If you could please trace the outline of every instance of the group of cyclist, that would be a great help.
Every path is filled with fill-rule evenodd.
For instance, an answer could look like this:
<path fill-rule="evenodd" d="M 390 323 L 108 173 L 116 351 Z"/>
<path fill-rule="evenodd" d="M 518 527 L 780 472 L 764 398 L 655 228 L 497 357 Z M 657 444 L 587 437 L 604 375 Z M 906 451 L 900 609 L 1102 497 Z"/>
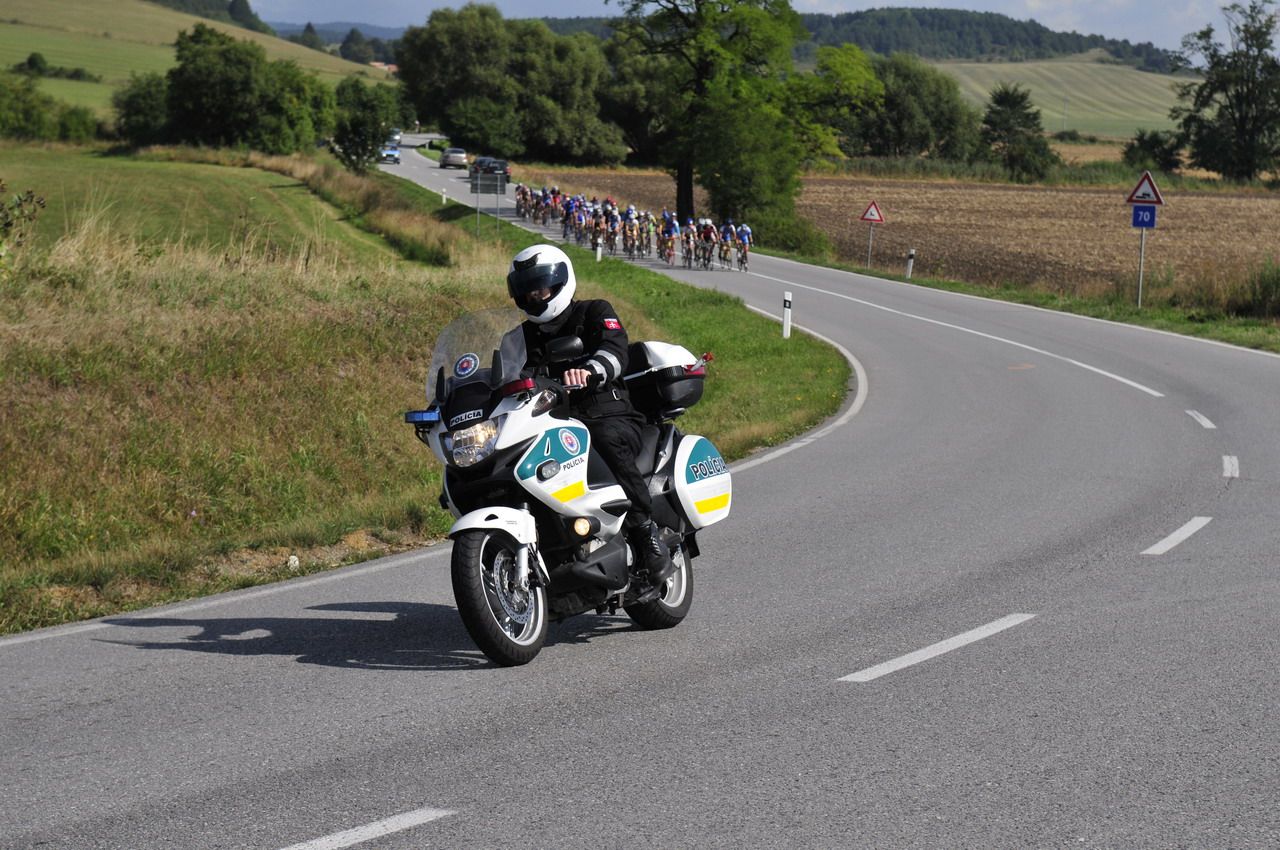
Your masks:
<path fill-rule="evenodd" d="M 629 204 L 624 210 L 612 197 L 600 198 L 561 194 L 558 187 L 535 189 L 519 183 L 514 189 L 518 215 L 545 227 L 560 222 L 563 240 L 604 250 L 613 255 L 620 250 L 631 260 L 647 257 L 656 251 L 659 258 L 671 265 L 676 263 L 678 246 L 680 259 L 686 268 L 714 269 L 718 260 L 720 269 L 729 269 L 735 264 L 740 271 L 746 271 L 754 238 L 751 228 L 745 223 L 735 224 L 732 219 L 725 220 L 718 228 L 710 218 L 687 218 L 682 226 L 676 215 L 664 208 L 658 216 Z"/>

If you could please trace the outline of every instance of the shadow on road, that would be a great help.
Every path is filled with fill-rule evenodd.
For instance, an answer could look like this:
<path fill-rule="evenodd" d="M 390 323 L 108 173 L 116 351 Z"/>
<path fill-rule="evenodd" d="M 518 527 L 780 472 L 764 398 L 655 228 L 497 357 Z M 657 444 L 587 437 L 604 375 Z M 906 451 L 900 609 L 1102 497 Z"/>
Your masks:
<path fill-rule="evenodd" d="M 468 637 L 455 608 L 443 605 L 399 602 L 370 602 L 366 603 L 338 603 L 316 606 L 309 611 L 393 615 L 380 619 L 323 617 L 202 619 L 173 617 L 119 617 L 106 620 L 110 625 L 142 629 L 177 629 L 190 632 L 184 636 L 152 641 L 106 640 L 102 642 L 151 650 L 179 650 L 242 656 L 295 656 L 299 663 L 368 670 L 464 670 L 493 666 Z M 634 628 L 622 618 L 576 617 L 550 626 L 546 645 L 587 643 L 595 638 Z"/>

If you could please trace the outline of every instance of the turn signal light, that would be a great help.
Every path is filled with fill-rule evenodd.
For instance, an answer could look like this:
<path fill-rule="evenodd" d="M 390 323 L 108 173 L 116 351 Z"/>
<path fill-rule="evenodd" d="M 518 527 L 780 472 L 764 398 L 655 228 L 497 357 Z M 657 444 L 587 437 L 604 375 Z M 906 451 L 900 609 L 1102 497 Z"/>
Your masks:
<path fill-rule="evenodd" d="M 573 531 L 580 537 L 588 537 L 592 532 L 592 523 L 590 519 L 581 517 L 574 520 L 573 525 Z"/>

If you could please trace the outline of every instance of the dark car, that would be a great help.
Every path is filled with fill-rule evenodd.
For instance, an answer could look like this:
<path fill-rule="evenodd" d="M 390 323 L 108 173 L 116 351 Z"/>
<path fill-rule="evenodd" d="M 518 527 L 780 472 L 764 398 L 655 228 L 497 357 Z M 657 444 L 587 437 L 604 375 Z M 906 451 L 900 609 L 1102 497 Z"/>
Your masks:
<path fill-rule="evenodd" d="M 468 175 L 473 176 L 480 173 L 485 173 L 486 166 L 493 161 L 493 157 L 483 156 L 478 156 L 471 162 Z"/>
<path fill-rule="evenodd" d="M 481 169 L 483 173 L 494 174 L 501 174 L 510 180 L 511 172 L 509 164 L 506 160 L 496 159 L 490 159 Z"/>

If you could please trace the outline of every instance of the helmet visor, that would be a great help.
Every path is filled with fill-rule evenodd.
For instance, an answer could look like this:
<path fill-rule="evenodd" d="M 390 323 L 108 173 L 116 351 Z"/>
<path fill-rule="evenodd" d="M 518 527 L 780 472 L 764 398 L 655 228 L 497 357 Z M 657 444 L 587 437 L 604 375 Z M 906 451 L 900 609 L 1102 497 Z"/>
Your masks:
<path fill-rule="evenodd" d="M 532 315 L 540 315 L 547 305 L 569 280 L 569 266 L 564 262 L 545 264 L 530 263 L 526 266 L 518 261 L 507 277 L 509 295 L 517 305 Z"/>

